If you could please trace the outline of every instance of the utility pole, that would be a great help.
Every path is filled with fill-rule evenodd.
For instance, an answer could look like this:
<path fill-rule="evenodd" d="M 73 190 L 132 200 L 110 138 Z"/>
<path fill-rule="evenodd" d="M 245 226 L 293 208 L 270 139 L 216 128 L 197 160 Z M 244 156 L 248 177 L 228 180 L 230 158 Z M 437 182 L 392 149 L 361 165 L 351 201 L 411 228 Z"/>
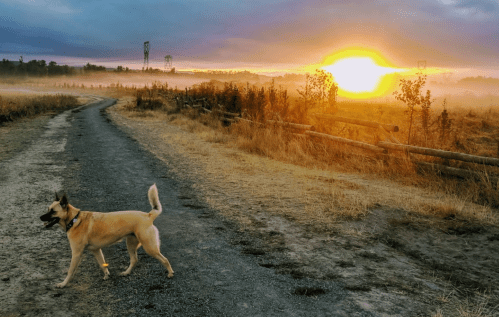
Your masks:
<path fill-rule="evenodd" d="M 149 67 L 149 49 L 150 51 L 149 41 L 145 41 L 147 42 L 144 42 L 144 63 L 143 69 L 144 71 L 144 66 L 146 71 L 147 71 Z"/>
<path fill-rule="evenodd" d="M 167 55 L 165 56 L 164 65 L 164 70 L 165 72 L 170 71 L 171 71 L 172 67 L 172 57 L 171 55 Z"/>

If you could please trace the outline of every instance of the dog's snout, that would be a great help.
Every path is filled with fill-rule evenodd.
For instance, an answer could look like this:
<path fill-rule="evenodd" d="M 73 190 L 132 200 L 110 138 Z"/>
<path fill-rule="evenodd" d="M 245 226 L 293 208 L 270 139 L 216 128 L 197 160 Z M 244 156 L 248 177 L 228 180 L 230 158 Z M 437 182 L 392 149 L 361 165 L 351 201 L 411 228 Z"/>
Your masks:
<path fill-rule="evenodd" d="M 42 215 L 41 217 L 40 215 L 40 220 L 45 221 L 47 221 L 51 219 L 53 217 L 50 217 L 54 214 L 54 210 L 52 209 L 50 209 L 47 213 Z"/>

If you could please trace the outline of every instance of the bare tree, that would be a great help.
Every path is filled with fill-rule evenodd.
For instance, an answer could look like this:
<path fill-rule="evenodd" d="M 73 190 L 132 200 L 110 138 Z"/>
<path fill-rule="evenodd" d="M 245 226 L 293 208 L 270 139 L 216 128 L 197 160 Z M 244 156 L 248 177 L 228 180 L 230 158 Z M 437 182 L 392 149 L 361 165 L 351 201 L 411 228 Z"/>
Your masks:
<path fill-rule="evenodd" d="M 418 78 L 414 80 L 401 79 L 399 85 L 401 89 L 401 92 L 396 91 L 393 93 L 396 99 L 401 101 L 405 103 L 408 107 L 409 119 L 409 124 L 408 139 L 407 144 L 411 144 L 411 135 L 413 123 L 414 115 L 417 110 L 417 106 L 424 106 L 423 125 L 423 129 L 426 121 L 426 127 L 428 127 L 430 109 L 432 101 L 431 98 L 431 93 L 428 89 L 425 96 L 422 95 L 422 90 L 426 82 L 427 76 L 421 73 L 417 73 Z"/>

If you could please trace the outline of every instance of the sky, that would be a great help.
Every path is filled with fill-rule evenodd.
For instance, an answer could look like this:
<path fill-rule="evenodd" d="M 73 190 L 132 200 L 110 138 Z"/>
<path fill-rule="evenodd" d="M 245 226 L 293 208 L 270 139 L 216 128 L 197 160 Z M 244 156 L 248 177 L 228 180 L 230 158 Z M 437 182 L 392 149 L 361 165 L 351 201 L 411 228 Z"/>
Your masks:
<path fill-rule="evenodd" d="M 38 59 L 54 60 L 59 64 L 84 64 L 88 62 L 111 66 L 126 65 L 137 68 L 143 67 L 143 41 L 150 41 L 150 66 L 161 67 L 165 55 L 173 56 L 173 66 L 180 68 L 298 69 L 307 65 L 320 64 L 328 55 L 353 47 L 379 52 L 389 63 L 397 67 L 416 67 L 419 60 L 425 60 L 428 66 L 457 69 L 499 70 L 499 0 L 409 0 L 387 1 L 361 0 L 237 0 L 172 0 L 168 1 L 152 0 L 139 1 L 121 0 L 0 0 L 0 57 L 17 61 L 22 54 L 25 60 Z"/>

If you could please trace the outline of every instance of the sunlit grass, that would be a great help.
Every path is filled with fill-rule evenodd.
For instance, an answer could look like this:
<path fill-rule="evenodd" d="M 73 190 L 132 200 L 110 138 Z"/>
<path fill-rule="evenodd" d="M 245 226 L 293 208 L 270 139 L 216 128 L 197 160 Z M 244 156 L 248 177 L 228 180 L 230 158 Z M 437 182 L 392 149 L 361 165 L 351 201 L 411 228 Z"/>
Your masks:
<path fill-rule="evenodd" d="M 13 93 L 5 94 L 0 94 L 0 123 L 12 121 L 21 118 L 34 116 L 39 114 L 74 107 L 79 105 L 78 99 L 75 96 L 58 94 L 54 95 L 27 95 L 17 92 Z"/>

